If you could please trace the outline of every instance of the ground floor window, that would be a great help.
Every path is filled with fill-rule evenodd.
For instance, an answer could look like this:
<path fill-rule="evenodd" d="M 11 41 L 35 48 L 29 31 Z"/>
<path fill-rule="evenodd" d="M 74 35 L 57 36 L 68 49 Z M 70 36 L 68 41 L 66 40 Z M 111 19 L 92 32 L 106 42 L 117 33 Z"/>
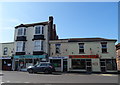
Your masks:
<path fill-rule="evenodd" d="M 61 59 L 51 59 L 50 62 L 56 67 L 61 67 Z"/>
<path fill-rule="evenodd" d="M 109 70 L 117 70 L 117 66 L 116 61 L 115 59 L 106 59 L 106 69 Z"/>
<path fill-rule="evenodd" d="M 117 66 L 116 59 L 100 59 L 101 71 L 112 70 L 117 70 Z"/>
<path fill-rule="evenodd" d="M 86 69 L 86 64 L 85 59 L 72 59 L 72 69 Z"/>

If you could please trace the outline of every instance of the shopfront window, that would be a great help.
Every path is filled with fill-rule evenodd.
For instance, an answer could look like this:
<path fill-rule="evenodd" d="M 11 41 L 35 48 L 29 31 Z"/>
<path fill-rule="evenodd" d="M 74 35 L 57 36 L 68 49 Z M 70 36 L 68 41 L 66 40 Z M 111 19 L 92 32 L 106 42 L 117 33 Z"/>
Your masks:
<path fill-rule="evenodd" d="M 106 69 L 109 70 L 117 70 L 116 60 L 114 59 L 106 59 Z"/>
<path fill-rule="evenodd" d="M 72 69 L 86 69 L 86 64 L 85 59 L 72 59 Z"/>
<path fill-rule="evenodd" d="M 61 59 L 54 59 L 50 60 L 51 63 L 56 67 L 61 67 Z"/>

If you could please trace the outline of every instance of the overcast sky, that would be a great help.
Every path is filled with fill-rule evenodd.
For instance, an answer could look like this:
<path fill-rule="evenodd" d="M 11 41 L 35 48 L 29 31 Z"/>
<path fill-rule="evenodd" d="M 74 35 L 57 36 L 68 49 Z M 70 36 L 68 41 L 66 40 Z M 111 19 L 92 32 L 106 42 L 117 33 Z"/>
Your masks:
<path fill-rule="evenodd" d="M 10 42 L 14 40 L 14 27 L 18 25 L 24 23 L 22 24 L 28 23 L 28 24 L 37 22 L 48 21 L 49 16 L 53 16 L 54 18 L 54 23 L 56 24 L 57 28 L 57 32 L 60 38 L 78 38 L 97 37 L 108 38 L 113 39 L 117 39 L 118 37 L 118 3 L 116 2 L 73 2 L 49 2 L 5 2 L 0 4 L 0 12 L 2 13 L 0 16 L 0 43 L 3 42 Z"/>

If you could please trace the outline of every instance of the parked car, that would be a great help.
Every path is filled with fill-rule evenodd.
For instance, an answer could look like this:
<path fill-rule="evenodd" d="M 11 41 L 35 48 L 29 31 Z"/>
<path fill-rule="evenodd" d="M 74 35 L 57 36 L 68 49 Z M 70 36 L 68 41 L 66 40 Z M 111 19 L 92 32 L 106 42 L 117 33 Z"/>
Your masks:
<path fill-rule="evenodd" d="M 55 68 L 54 67 L 51 63 L 47 62 L 42 62 L 38 64 L 33 66 L 29 66 L 27 69 L 28 72 L 31 73 L 36 73 L 40 72 L 49 73 L 55 72 Z"/>

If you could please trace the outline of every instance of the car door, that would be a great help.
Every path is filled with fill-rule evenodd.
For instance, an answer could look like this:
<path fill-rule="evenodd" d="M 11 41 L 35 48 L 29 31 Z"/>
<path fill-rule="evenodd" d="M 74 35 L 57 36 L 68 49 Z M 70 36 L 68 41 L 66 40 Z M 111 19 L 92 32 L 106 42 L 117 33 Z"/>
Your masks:
<path fill-rule="evenodd" d="M 40 70 L 42 73 L 47 66 L 47 64 L 45 63 L 41 63 L 40 68 Z"/>
<path fill-rule="evenodd" d="M 40 72 L 40 65 L 42 64 L 39 64 L 34 68 L 35 72 Z"/>

